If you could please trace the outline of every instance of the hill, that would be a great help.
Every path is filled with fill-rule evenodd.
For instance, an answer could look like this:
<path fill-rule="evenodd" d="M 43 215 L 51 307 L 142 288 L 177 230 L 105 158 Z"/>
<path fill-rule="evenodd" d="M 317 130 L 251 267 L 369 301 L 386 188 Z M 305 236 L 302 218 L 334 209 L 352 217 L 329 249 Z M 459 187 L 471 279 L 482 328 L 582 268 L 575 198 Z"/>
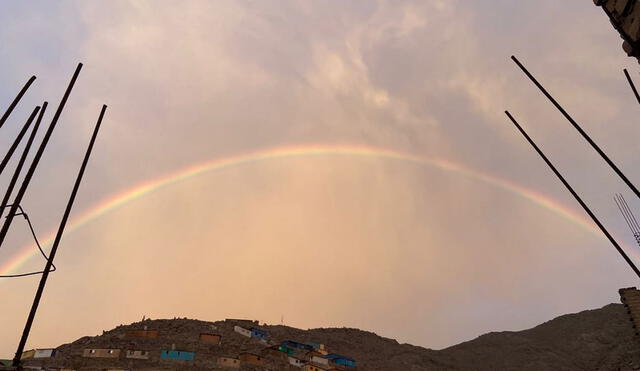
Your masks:
<path fill-rule="evenodd" d="M 348 328 L 323 328 L 304 330 L 278 325 L 266 325 L 244 320 L 230 320 L 211 322 L 188 319 L 147 320 L 117 327 L 98 336 L 81 338 L 71 343 L 59 346 L 55 357 L 25 360 L 26 365 L 52 367 L 65 367 L 77 370 L 127 369 L 138 370 L 197 370 L 224 369 L 222 359 L 234 362 L 244 353 L 242 361 L 226 364 L 237 366 L 244 370 L 272 370 L 301 369 L 291 364 L 287 351 L 293 357 L 307 363 L 310 370 L 331 369 L 322 363 L 311 362 L 304 357 L 318 356 L 315 360 L 323 362 L 322 349 L 311 350 L 324 343 L 328 352 L 343 355 L 356 361 L 358 370 L 519 370 L 523 371 L 566 370 L 627 370 L 640 369 L 640 346 L 623 305 L 611 304 L 602 308 L 562 316 L 527 330 L 515 332 L 496 332 L 483 335 L 473 340 L 441 350 L 433 350 L 398 342 L 366 331 Z M 120 353 L 97 358 L 87 357 L 91 350 L 111 349 Z M 162 359 L 161 350 L 172 351 L 164 353 L 167 358 L 181 350 L 181 357 L 194 353 L 194 360 Z M 127 350 L 134 350 L 149 359 L 128 358 Z M 255 330 L 254 337 L 243 336 L 240 329 Z M 347 366 L 332 363 L 335 369 L 354 369 Z M 282 350 L 274 349 L 285 340 L 290 340 Z M 215 336 L 201 336 L 201 334 L 219 335 L 221 340 L 219 345 Z M 268 339 L 259 339 L 263 332 L 268 335 Z"/>

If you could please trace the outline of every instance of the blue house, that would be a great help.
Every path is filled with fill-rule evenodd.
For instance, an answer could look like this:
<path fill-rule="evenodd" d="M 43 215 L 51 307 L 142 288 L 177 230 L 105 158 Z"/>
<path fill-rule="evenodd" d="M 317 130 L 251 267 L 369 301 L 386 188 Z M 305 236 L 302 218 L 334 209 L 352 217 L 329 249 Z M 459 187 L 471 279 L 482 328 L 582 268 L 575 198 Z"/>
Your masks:
<path fill-rule="evenodd" d="M 315 349 L 311 346 L 306 344 L 304 344 L 289 340 L 286 340 L 281 343 L 282 347 L 283 346 L 294 349 L 299 349 L 308 351 L 312 351 Z"/>
<path fill-rule="evenodd" d="M 262 339 L 266 340 L 268 336 L 266 332 L 262 330 L 254 328 L 252 329 L 251 330 L 251 337 Z"/>
<path fill-rule="evenodd" d="M 352 367 L 356 367 L 356 361 L 348 357 L 336 354 L 329 354 L 325 356 L 325 357 L 335 364 L 345 366 Z"/>
<path fill-rule="evenodd" d="M 182 351 L 176 350 L 161 350 L 161 357 L 162 359 L 171 360 L 178 360 L 193 361 L 195 358 L 195 353 L 193 352 Z"/>

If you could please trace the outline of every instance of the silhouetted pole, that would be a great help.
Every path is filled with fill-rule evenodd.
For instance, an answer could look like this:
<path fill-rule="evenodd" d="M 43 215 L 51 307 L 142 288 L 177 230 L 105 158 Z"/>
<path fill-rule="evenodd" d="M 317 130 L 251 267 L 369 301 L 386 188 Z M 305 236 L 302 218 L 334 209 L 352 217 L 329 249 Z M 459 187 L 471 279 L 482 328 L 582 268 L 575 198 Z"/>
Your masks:
<path fill-rule="evenodd" d="M 578 124 L 560 105 L 534 77 L 529 72 L 517 59 L 514 55 L 510 57 L 526 75 L 552 103 L 584 138 L 616 173 L 627 185 L 640 200 L 640 192 L 635 186 L 613 162 L 609 158 Z"/>
<path fill-rule="evenodd" d="M 16 138 L 10 147 L 8 151 L 0 164 L 0 175 L 1 175 L 6 166 L 13 155 L 13 154 L 26 133 L 32 122 L 33 121 L 34 113 L 32 114 L 24 125 Z"/>
<path fill-rule="evenodd" d="M 82 67 L 82 63 L 79 63 L 66 90 L 54 116 L 45 134 L 41 144 L 24 179 L 22 184 L 1 229 L 0 230 L 0 248 L 1 248 L 10 226 L 27 189 L 50 138 L 68 98 Z"/>
<path fill-rule="evenodd" d="M 36 78 L 36 76 L 32 76 L 23 87 L 18 94 L 14 99 L 0 119 L 0 128 L 1 128 L 23 96 L 26 92 L 27 90 Z"/>
<path fill-rule="evenodd" d="M 62 236 L 80 185 L 98 133 L 106 110 L 107 106 L 103 105 L 97 122 L 83 161 L 68 202 L 54 241 L 43 273 L 26 323 L 13 362 L 13 367 L 20 367 L 20 359 L 26 343 L 40 300 Z"/>
<path fill-rule="evenodd" d="M 6 190 L 5 195 L 0 204 L 0 218 L 3 214 L 4 210 L 7 205 L 16 183 L 19 177 L 27 157 L 40 125 L 42 119 L 47 107 L 47 102 L 44 102 L 41 109 L 37 106 L 29 120 L 33 120 L 33 116 L 40 110 L 40 114 L 39 114 L 31 134 L 26 144 L 21 157 L 16 168 L 8 186 Z"/>
<path fill-rule="evenodd" d="M 505 111 L 505 113 L 511 121 L 540 156 L 568 190 L 609 240 L 623 258 L 629 265 L 640 279 L 640 271 L 623 250 L 613 237 L 595 215 L 564 178 L 550 161 L 538 147 L 529 136 L 508 111 Z"/>
<path fill-rule="evenodd" d="M 632 79 L 627 70 L 628 69 L 623 69 L 623 71 L 628 82 L 639 104 L 640 104 L 640 96 L 634 84 Z"/>

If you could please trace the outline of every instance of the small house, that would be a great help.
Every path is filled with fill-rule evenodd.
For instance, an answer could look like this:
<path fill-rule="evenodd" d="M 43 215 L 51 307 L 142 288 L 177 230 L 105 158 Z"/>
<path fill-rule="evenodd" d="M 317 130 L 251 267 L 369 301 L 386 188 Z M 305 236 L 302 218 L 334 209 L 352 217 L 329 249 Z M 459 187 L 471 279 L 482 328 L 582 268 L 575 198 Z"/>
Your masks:
<path fill-rule="evenodd" d="M 312 364 L 306 364 L 303 369 L 305 370 L 303 371 L 327 371 L 333 369 L 329 366 Z"/>
<path fill-rule="evenodd" d="M 282 345 L 289 348 L 302 350 L 305 351 L 312 351 L 314 350 L 312 346 L 305 344 L 289 340 L 285 340 L 280 344 Z"/>
<path fill-rule="evenodd" d="M 143 350 L 127 350 L 125 354 L 125 357 L 131 359 L 149 359 L 149 351 Z"/>
<path fill-rule="evenodd" d="M 175 360 L 194 361 L 195 359 L 195 354 L 194 352 L 175 350 L 161 350 L 161 359 L 168 360 Z"/>
<path fill-rule="evenodd" d="M 49 358 L 54 357 L 56 353 L 56 349 L 35 349 L 35 354 L 34 352 L 33 358 Z"/>
<path fill-rule="evenodd" d="M 260 329 L 254 328 L 252 328 L 251 331 L 251 337 L 257 338 L 259 339 L 266 340 L 267 338 L 268 337 L 266 332 Z"/>
<path fill-rule="evenodd" d="M 294 357 L 288 356 L 288 361 L 290 365 L 292 365 L 296 367 L 303 367 L 305 363 L 305 361 Z"/>
<path fill-rule="evenodd" d="M 252 353 L 246 352 L 242 352 L 244 353 L 240 353 L 239 357 L 240 361 L 248 364 L 260 366 L 264 366 L 266 362 L 266 360 L 262 357 L 258 355 Z"/>
<path fill-rule="evenodd" d="M 309 357 L 309 361 L 310 361 L 317 364 L 326 365 L 328 366 L 329 364 L 329 359 L 325 358 L 321 355 L 315 352 L 312 352 L 316 354 L 314 354 Z"/>
<path fill-rule="evenodd" d="M 323 344 L 312 342 L 306 342 L 305 344 L 313 347 L 315 351 L 320 353 L 327 356 L 328 352 L 325 345 Z"/>
<path fill-rule="evenodd" d="M 330 360 L 333 364 L 338 365 L 350 367 L 356 367 L 356 361 L 348 357 L 336 354 L 327 354 L 326 358 Z"/>
<path fill-rule="evenodd" d="M 126 334 L 125 334 L 127 338 L 157 338 L 159 334 L 160 333 L 156 330 L 131 330 L 126 332 Z"/>
<path fill-rule="evenodd" d="M 27 350 L 29 351 L 24 351 L 21 356 L 21 360 L 23 360 L 33 358 L 35 354 L 35 350 Z"/>
<path fill-rule="evenodd" d="M 250 328 L 254 326 L 258 326 L 259 324 L 260 323 L 256 320 L 242 319 L 225 319 L 225 322 L 234 323 L 232 324 L 241 325 Z"/>
<path fill-rule="evenodd" d="M 281 345 L 277 347 L 278 351 L 285 353 L 289 355 L 293 355 L 295 352 L 295 350 L 291 348 Z"/>
<path fill-rule="evenodd" d="M 221 342 L 221 335 L 215 334 L 206 333 L 202 333 L 199 335 L 199 339 L 201 343 L 208 344 L 219 345 Z"/>
<path fill-rule="evenodd" d="M 234 368 L 240 368 L 241 363 L 239 359 L 227 357 L 219 357 L 217 360 L 217 364 L 223 367 Z"/>
<path fill-rule="evenodd" d="M 251 337 L 252 335 L 252 331 L 244 328 L 237 325 L 234 326 L 234 331 L 242 335 L 247 337 Z"/>
<path fill-rule="evenodd" d="M 84 349 L 83 353 L 83 357 L 90 358 L 119 358 L 120 353 L 120 349 Z"/>

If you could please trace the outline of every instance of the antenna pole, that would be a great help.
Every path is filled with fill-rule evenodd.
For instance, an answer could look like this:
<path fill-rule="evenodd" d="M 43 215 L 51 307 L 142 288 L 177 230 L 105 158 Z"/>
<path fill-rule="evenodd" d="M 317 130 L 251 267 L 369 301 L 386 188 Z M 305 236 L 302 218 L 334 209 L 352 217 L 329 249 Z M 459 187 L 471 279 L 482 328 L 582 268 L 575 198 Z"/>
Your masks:
<path fill-rule="evenodd" d="M 36 113 L 40 110 L 40 114 L 39 114 L 33 129 L 23 151 L 22 155 L 11 179 L 1 203 L 0 204 L 0 217 L 2 216 L 7 205 L 9 200 L 27 157 L 40 125 L 43 116 L 46 110 L 47 102 L 44 102 L 41 109 L 40 107 L 36 107 L 33 112 L 29 119 L 29 122 L 32 121 Z"/>
<path fill-rule="evenodd" d="M 10 147 L 8 151 L 0 164 L 0 176 L 13 155 L 19 144 L 23 138 L 31 124 L 34 116 L 33 112 L 32 114 L 24 125 L 16 138 Z"/>
<path fill-rule="evenodd" d="M 595 215 L 560 173 L 546 156 L 513 117 L 508 111 L 504 111 L 507 116 L 529 143 L 545 162 L 581 206 L 603 233 L 639 278 L 640 278 L 640 271 L 633 262 L 627 255 L 621 247 L 598 219 Z"/>
<path fill-rule="evenodd" d="M 515 56 L 511 56 L 511 58 L 525 74 L 565 117 L 573 126 L 604 160 L 635 194 L 640 200 L 640 191 L 635 186 L 613 162 L 600 148 L 578 124 L 546 90 L 535 78 L 518 60 Z"/>
<path fill-rule="evenodd" d="M 40 160 L 47 145 L 52 133 L 55 128 L 59 118 L 82 67 L 82 63 L 79 63 L 66 90 L 43 139 L 42 142 L 35 155 L 32 163 L 26 174 L 22 184 L 14 201 L 7 217 L 0 231 L 0 249 L 18 208 L 33 176 Z"/>
<path fill-rule="evenodd" d="M 34 299 L 28 318 L 13 361 L 13 367 L 20 367 L 20 359 L 26 343 L 40 300 L 58 248 L 61 239 L 73 205 L 87 165 L 97 136 L 106 110 L 107 106 L 103 105 L 97 122 L 94 129 L 91 139 L 75 182 L 62 219 L 59 227 L 37 290 Z"/>
<path fill-rule="evenodd" d="M 31 77 L 23 87 L 18 94 L 14 99 L 0 119 L 0 128 L 1 128 L 23 96 L 25 94 L 27 90 L 36 78 L 36 76 L 31 76 Z"/>
<path fill-rule="evenodd" d="M 640 104 L 640 96 L 636 88 L 630 75 L 627 70 L 628 69 L 623 69 L 623 71 L 630 86 L 639 104 Z"/>

